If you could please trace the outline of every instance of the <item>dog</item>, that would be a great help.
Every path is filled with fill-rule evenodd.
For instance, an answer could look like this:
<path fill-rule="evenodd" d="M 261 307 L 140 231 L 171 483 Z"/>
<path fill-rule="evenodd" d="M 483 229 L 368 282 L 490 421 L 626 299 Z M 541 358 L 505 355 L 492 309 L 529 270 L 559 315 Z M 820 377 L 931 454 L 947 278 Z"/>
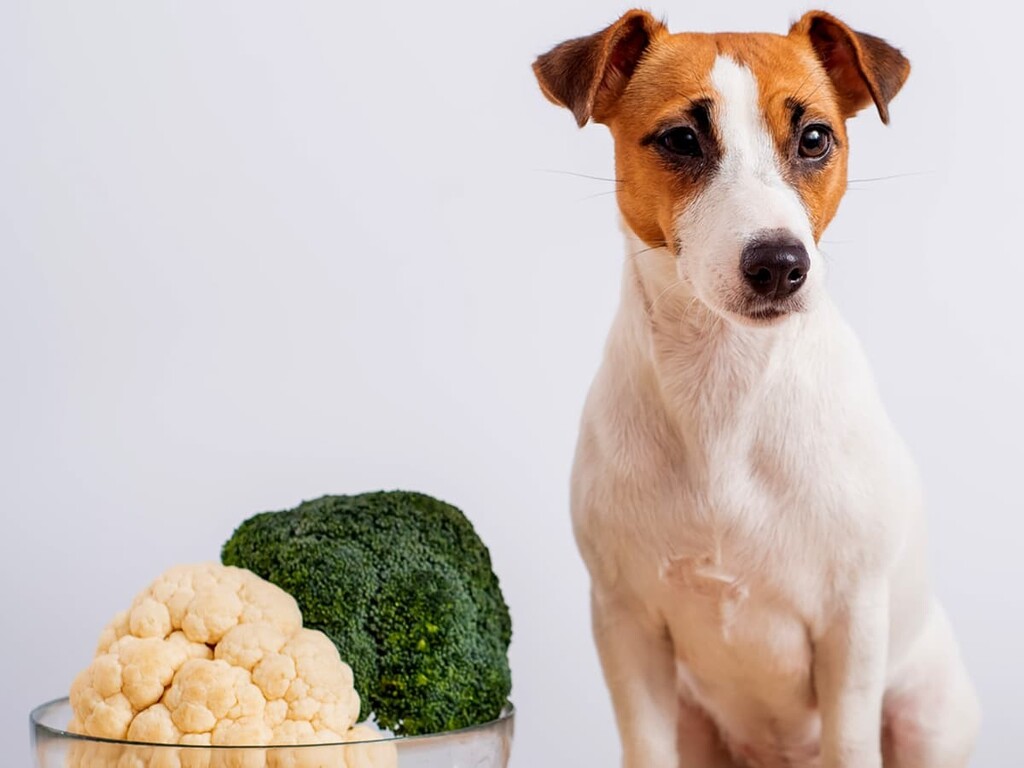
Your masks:
<path fill-rule="evenodd" d="M 818 242 L 836 212 L 847 183 L 847 119 L 872 103 L 883 121 L 911 66 L 898 49 L 823 12 L 808 12 L 784 34 L 673 34 L 647 11 L 632 10 L 600 32 L 564 42 L 537 59 L 533 69 L 546 98 L 570 110 L 581 128 L 589 121 L 606 124 L 614 138 L 617 198 L 627 246 L 620 305 L 582 415 L 571 486 L 573 529 L 590 577 L 594 637 L 616 715 L 625 768 L 961 768 L 967 764 L 980 722 L 980 708 L 948 621 L 928 582 L 922 497 L 913 462 L 884 411 L 859 343 L 826 294 Z"/>

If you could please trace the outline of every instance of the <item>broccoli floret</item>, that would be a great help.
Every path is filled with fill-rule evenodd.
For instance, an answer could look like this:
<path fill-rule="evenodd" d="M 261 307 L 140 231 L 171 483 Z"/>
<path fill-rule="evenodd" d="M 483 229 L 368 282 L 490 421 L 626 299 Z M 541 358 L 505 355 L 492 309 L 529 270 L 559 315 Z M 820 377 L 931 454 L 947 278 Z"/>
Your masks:
<path fill-rule="evenodd" d="M 305 626 L 321 630 L 335 642 L 343 659 L 351 665 L 362 703 L 361 720 L 372 713 L 378 724 L 398 734 L 413 735 L 458 729 L 497 718 L 508 700 L 512 681 L 506 653 L 511 639 L 511 622 L 488 551 L 463 513 L 453 506 L 419 493 L 396 491 L 347 496 L 325 496 L 286 511 L 257 514 L 240 525 L 222 549 L 222 563 L 247 568 L 290 593 L 300 605 Z"/>

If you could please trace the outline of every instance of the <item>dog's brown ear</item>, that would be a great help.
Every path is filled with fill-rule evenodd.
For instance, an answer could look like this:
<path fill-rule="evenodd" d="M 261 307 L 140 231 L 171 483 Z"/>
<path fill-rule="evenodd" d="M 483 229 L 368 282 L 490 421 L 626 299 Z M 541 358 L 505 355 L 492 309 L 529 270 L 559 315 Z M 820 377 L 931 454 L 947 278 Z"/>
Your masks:
<path fill-rule="evenodd" d="M 595 34 L 566 41 L 540 57 L 532 65 L 541 88 L 549 100 L 570 110 L 581 128 L 590 118 L 600 121 L 608 115 L 624 90 L 639 61 L 653 39 L 667 29 L 647 11 L 631 10 L 610 26 Z"/>
<path fill-rule="evenodd" d="M 854 31 L 840 20 L 823 11 L 810 11 L 792 26 L 789 34 L 807 36 L 831 80 L 846 116 L 852 116 L 873 101 L 884 124 L 889 122 L 888 105 L 902 87 L 910 72 L 910 63 L 897 49 L 878 37 Z"/>

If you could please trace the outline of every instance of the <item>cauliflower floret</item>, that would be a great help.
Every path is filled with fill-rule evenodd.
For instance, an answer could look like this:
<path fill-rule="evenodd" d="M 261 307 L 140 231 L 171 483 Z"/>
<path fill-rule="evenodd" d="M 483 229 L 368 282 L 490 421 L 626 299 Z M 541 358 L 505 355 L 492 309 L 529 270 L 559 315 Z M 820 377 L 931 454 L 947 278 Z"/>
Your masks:
<path fill-rule="evenodd" d="M 334 644 L 321 632 L 302 628 L 302 617 L 294 600 L 282 590 L 243 569 L 212 564 L 172 567 L 135 598 L 129 610 L 118 614 L 101 635 L 95 659 L 75 680 L 70 691 L 73 715 L 69 730 L 87 735 L 152 744 L 230 746 L 329 744 L 380 737 L 374 729 L 353 728 L 361 706 L 350 668 L 342 661 Z M 274 750 L 239 750 L 222 756 L 242 766 L 253 760 L 307 767 L 322 764 L 318 748 L 288 750 L 275 762 Z M 156 766 L 157 752 L 162 763 L 206 765 L 208 758 L 195 750 L 177 750 L 172 760 L 167 750 L 153 749 L 153 759 L 131 759 L 132 764 Z M 394 744 L 379 744 L 373 768 L 386 768 L 397 763 Z M 334 753 L 334 765 L 342 764 Z"/>
<path fill-rule="evenodd" d="M 302 617 L 295 600 L 284 591 L 247 570 L 213 563 L 172 567 L 136 597 L 128 611 L 117 615 L 101 636 L 99 650 L 103 651 L 115 640 L 129 634 L 136 637 L 167 637 L 172 631 L 181 630 L 189 641 L 216 645 L 227 631 L 240 624 L 269 624 L 278 628 L 288 636 L 302 627 Z"/>
<path fill-rule="evenodd" d="M 322 632 L 302 629 L 288 637 L 275 628 L 267 625 L 238 625 L 225 635 L 216 650 L 216 658 L 249 672 L 251 681 L 258 687 L 267 703 L 264 720 L 273 730 L 272 744 L 300 744 L 311 740 L 292 737 L 296 725 L 308 726 L 310 735 L 329 732 L 338 742 L 358 717 L 360 703 L 350 668 L 341 661 L 336 647 Z"/>
<path fill-rule="evenodd" d="M 75 718 L 70 729 L 90 735 L 116 739 L 125 738 L 135 714 L 160 701 L 176 670 L 189 658 L 208 658 L 213 654 L 207 645 L 189 642 L 181 632 L 173 632 L 166 638 L 125 636 L 113 641 L 75 680 L 71 689 L 71 699 Z"/>

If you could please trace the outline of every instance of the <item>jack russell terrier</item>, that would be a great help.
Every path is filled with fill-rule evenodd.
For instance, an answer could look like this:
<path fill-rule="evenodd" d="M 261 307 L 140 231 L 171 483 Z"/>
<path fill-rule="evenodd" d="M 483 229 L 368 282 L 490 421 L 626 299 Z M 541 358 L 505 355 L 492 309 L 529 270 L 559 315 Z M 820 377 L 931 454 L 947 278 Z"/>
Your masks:
<path fill-rule="evenodd" d="M 910 67 L 896 48 L 823 12 L 809 12 L 785 34 L 672 34 L 648 12 L 633 10 L 599 33 L 565 42 L 538 58 L 533 67 L 545 96 L 570 110 L 581 127 L 590 120 L 606 124 L 614 136 L 617 195 L 628 247 L 619 309 L 582 418 L 572 482 L 572 509 L 576 539 L 591 576 L 594 635 L 616 715 L 626 768 L 963 768 L 969 759 L 981 715 L 947 618 L 929 586 L 922 498 L 912 460 L 886 415 L 859 344 L 825 293 L 819 239 L 835 213 L 847 182 L 847 119 L 872 102 L 883 120 Z"/>

